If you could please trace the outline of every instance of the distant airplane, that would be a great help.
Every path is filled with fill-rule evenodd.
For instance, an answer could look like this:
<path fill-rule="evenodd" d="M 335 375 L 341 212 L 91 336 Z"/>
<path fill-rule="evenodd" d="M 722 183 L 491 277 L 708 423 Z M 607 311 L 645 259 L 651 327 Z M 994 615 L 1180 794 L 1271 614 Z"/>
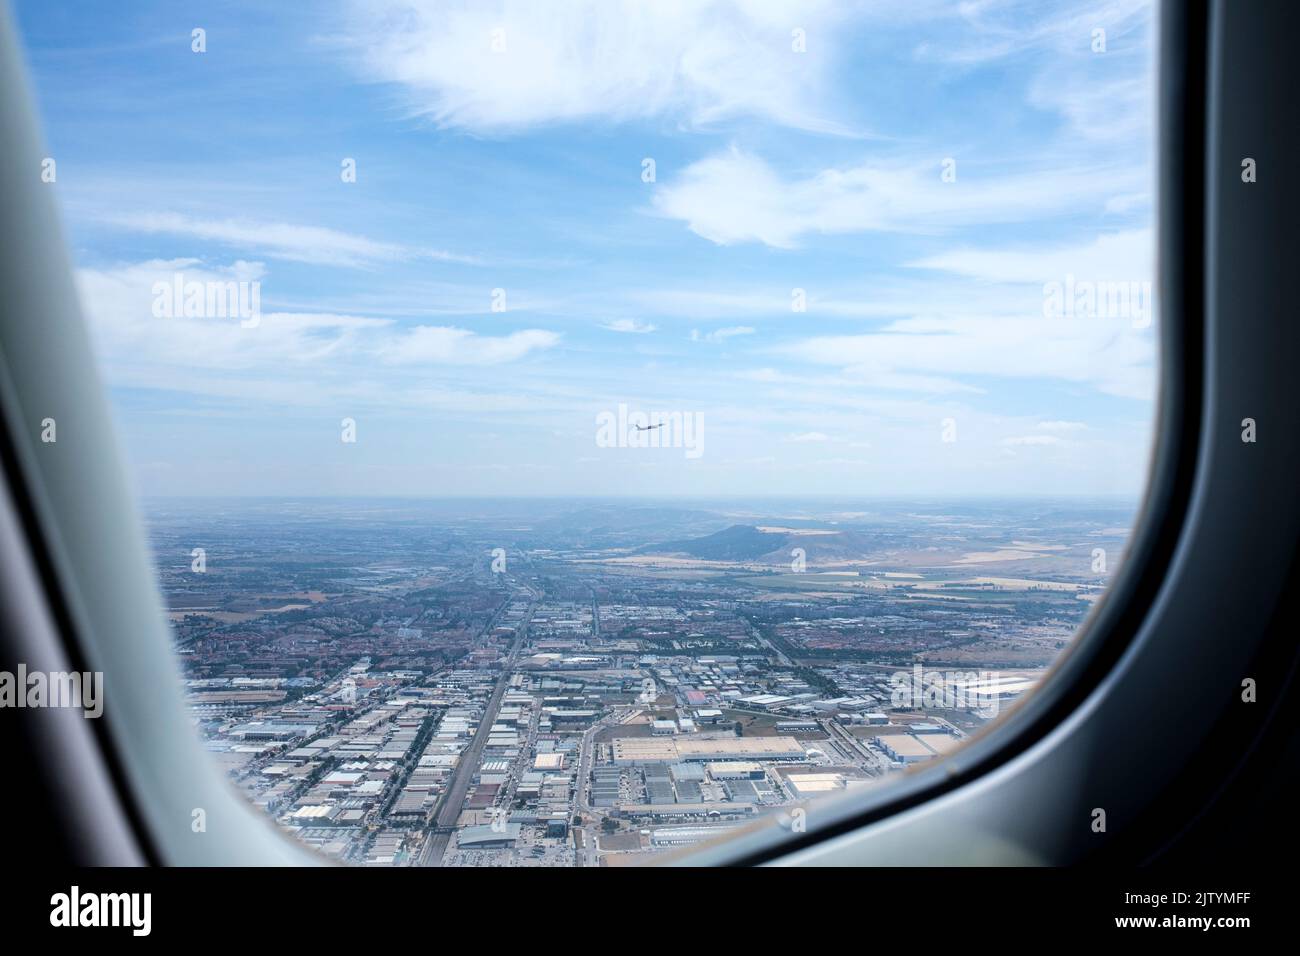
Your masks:
<path fill-rule="evenodd" d="M 633 423 L 634 428 L 635 428 L 639 431 L 644 431 L 656 429 L 662 427 L 664 423 L 661 422 L 654 425 L 648 426 L 641 426 Z"/>

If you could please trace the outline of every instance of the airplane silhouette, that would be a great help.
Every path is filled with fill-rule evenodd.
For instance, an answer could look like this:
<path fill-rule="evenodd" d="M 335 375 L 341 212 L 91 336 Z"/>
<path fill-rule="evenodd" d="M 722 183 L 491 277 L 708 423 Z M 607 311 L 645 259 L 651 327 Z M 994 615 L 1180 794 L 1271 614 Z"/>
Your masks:
<path fill-rule="evenodd" d="M 664 423 L 661 422 L 654 425 L 648 426 L 641 426 L 633 423 L 634 428 L 635 428 L 639 431 L 644 431 L 656 429 L 662 427 Z"/>

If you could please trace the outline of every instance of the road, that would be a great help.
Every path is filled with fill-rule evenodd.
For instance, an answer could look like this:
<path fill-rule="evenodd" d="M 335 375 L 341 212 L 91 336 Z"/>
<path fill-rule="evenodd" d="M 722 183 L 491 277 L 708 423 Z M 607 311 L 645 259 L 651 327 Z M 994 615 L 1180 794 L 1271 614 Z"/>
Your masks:
<path fill-rule="evenodd" d="M 595 736 L 604 728 L 625 723 L 643 711 L 639 708 L 624 710 L 620 709 L 595 722 L 584 734 L 580 741 L 576 788 L 574 796 L 574 812 L 584 816 L 585 825 L 580 830 L 583 836 L 582 847 L 576 849 L 575 866 L 599 866 L 599 822 L 608 814 L 609 810 L 594 808 L 588 803 L 589 779 L 595 756 Z"/>
<path fill-rule="evenodd" d="M 762 634 L 761 629 L 749 621 L 749 627 L 752 635 L 759 643 L 764 648 L 775 657 L 781 666 L 794 667 L 796 665 L 789 657 L 767 638 Z"/>
<path fill-rule="evenodd" d="M 860 756 L 864 769 L 874 775 L 879 775 L 883 770 L 881 758 L 873 753 L 860 739 L 846 730 L 833 720 L 823 720 L 822 725 L 830 737 L 840 741 L 854 752 Z"/>
<path fill-rule="evenodd" d="M 529 613 L 520 627 L 508 653 L 473 738 L 467 748 L 461 753 L 449 784 L 444 792 L 436 812 L 433 827 L 447 832 L 431 833 L 420 860 L 419 866 L 436 867 L 441 865 L 474 774 L 481 762 L 481 756 L 513 673 L 518 652 L 524 641 L 533 609 L 530 605 Z"/>

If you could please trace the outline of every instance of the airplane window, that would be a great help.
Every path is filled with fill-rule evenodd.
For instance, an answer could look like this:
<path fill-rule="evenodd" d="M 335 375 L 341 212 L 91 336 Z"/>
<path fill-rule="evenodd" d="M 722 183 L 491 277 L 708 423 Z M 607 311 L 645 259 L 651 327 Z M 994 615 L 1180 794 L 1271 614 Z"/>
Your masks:
<path fill-rule="evenodd" d="M 771 814 L 798 832 L 820 804 L 943 759 L 1016 706 L 1059 658 L 1122 564 L 1146 482 L 1155 416 L 1153 9 L 1145 0 L 1110 3 L 456 3 L 361 0 L 317 7 L 16 4 L 49 152 L 39 174 L 64 213 L 84 307 L 137 486 L 195 733 L 235 787 L 297 838 L 336 861 L 365 866 L 620 866 L 715 839 Z"/>

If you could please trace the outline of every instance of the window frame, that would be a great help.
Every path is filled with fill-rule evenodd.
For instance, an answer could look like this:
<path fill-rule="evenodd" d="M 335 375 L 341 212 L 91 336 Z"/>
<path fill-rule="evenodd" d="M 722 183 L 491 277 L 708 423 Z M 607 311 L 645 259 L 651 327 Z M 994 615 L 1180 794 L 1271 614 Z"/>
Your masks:
<path fill-rule="evenodd" d="M 1297 414 L 1284 404 L 1296 333 L 1268 326 L 1272 273 L 1259 250 L 1279 229 L 1276 210 L 1228 201 L 1239 142 L 1283 170 L 1287 130 L 1267 130 L 1267 104 L 1241 108 L 1241 92 L 1273 80 L 1249 51 L 1268 38 L 1245 12 L 1219 0 L 1161 4 L 1158 15 L 1160 380 L 1155 446 L 1150 480 L 1128 560 L 1070 648 L 1037 690 L 993 727 L 953 754 L 882 786 L 819 802 L 801 834 L 768 819 L 731 838 L 666 857 L 661 862 L 700 865 L 895 863 L 1064 863 L 1107 852 L 1144 819 L 1144 810 L 1184 774 L 1198 744 L 1211 737 L 1232 705 L 1237 684 L 1272 639 L 1269 622 L 1293 565 L 1300 506 L 1284 478 L 1296 474 L 1296 451 L 1280 435 Z M 93 862 L 135 862 L 120 838 L 129 833 L 140 861 L 178 865 L 310 865 L 328 862 L 287 835 L 224 780 L 190 728 L 168 628 L 74 289 L 51 191 L 24 187 L 43 154 L 26 93 L 12 15 L 0 11 L 0 128 L 11 148 L 0 152 L 0 186 L 7 194 L 5 230 L 28 241 L 10 242 L 1 258 L 0 389 L 5 489 L 0 502 L 25 537 L 36 602 L 49 612 L 43 651 L 108 675 L 109 704 L 101 721 L 64 730 L 83 752 L 97 752 L 107 785 L 95 812 L 120 839 L 86 850 Z M 1237 574 L 1209 606 L 1215 576 L 1202 550 L 1224 544 L 1213 562 L 1263 554 L 1277 573 Z M 1170 672 L 1214 705 L 1153 709 L 1141 699 L 1160 686 L 1161 671 Z M 1277 439 L 1241 451 L 1234 422 L 1242 406 L 1270 414 Z M 1146 714 L 1163 737 L 1159 754 L 1121 738 L 1133 714 Z M 1234 647 L 1207 640 L 1204 631 L 1230 612 L 1250 626 Z M 1260 707 L 1231 739 L 1240 748 L 1265 728 L 1271 709 Z M 48 414 L 59 420 L 59 443 L 42 446 L 39 422 Z M 1189 625 L 1204 659 L 1176 659 Z M 1106 808 L 1112 824 L 1100 835 L 1089 825 L 1093 807 Z M 1254 237 L 1230 247 L 1218 239 L 1228 225 Z M 1227 306 L 1225 289 L 1237 298 L 1260 306 L 1249 315 Z M 1251 367 L 1242 367 L 1243 336 L 1257 338 Z M 1085 777 L 1108 745 L 1113 747 L 1105 773 Z M 207 813 L 206 833 L 190 829 L 195 807 Z M 1284 188 L 1261 179 L 1253 199 Z M 1240 489 L 1257 495 L 1247 509 Z M 1226 102 L 1243 114 L 1231 123 Z"/>

